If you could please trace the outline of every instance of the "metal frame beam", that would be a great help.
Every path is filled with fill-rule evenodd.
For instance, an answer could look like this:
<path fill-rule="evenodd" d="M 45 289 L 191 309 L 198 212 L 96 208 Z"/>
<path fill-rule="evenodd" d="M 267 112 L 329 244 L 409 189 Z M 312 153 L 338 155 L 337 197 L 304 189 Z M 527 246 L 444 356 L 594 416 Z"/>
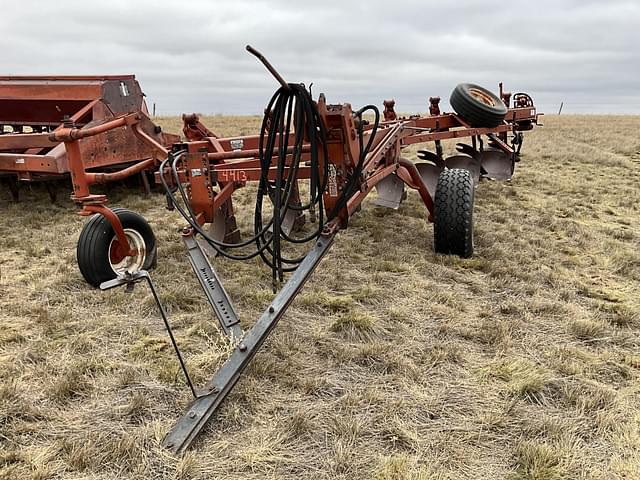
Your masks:
<path fill-rule="evenodd" d="M 221 327 L 226 335 L 236 339 L 240 339 L 242 332 L 238 315 L 233 306 L 218 276 L 192 233 L 183 235 L 183 241 L 187 249 L 191 265 L 202 288 L 206 295 L 209 302 L 217 317 Z"/>
<path fill-rule="evenodd" d="M 187 449 L 237 382 L 241 374 L 275 326 L 302 287 L 333 243 L 335 231 L 326 236 L 318 238 L 311 250 L 280 291 L 271 304 L 236 347 L 228 359 L 216 374 L 207 384 L 206 389 L 211 393 L 202 395 L 193 402 L 182 417 L 168 433 L 164 440 L 162 445 L 178 455 Z"/>

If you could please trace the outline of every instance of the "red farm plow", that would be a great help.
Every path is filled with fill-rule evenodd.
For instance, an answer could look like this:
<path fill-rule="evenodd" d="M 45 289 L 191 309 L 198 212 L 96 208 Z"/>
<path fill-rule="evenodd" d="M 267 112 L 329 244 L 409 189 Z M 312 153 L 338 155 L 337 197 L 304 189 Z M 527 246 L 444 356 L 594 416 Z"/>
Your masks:
<path fill-rule="evenodd" d="M 5 177 L 15 200 L 18 199 L 20 182 L 43 181 L 62 178 L 81 169 L 94 172 L 93 184 L 119 180 L 144 170 L 154 171 L 162 155 L 153 143 L 167 146 L 179 140 L 179 136 L 164 134 L 149 118 L 143 92 L 132 74 L 124 76 L 0 77 L 0 176 Z M 135 114 L 137 121 L 124 128 L 106 130 L 100 137 L 85 134 L 92 129 L 101 129 L 100 125 L 124 114 Z M 56 138 L 50 135 L 64 128 L 76 128 L 84 138 L 76 144 L 72 153 Z M 115 174 L 111 170 L 124 165 L 133 167 Z M 78 157 L 82 159 L 82 165 L 74 164 Z M 54 199 L 54 189 L 48 191 Z"/>
<path fill-rule="evenodd" d="M 182 453 L 202 430 L 335 240 L 338 231 L 348 228 L 350 218 L 358 212 L 364 199 L 376 188 L 378 204 L 397 209 L 410 189 L 417 192 L 426 207 L 425 220 L 434 223 L 434 247 L 437 252 L 468 257 L 473 253 L 473 212 L 475 184 L 483 178 L 511 179 L 523 142 L 523 132 L 535 127 L 539 115 L 530 97 L 522 93 L 512 95 L 501 90 L 498 95 L 474 84 L 460 84 L 449 99 L 456 113 L 441 113 L 437 96 L 430 99 L 430 115 L 397 118 L 392 101 L 386 101 L 382 116 L 374 104 L 355 109 L 349 104 L 329 104 L 323 93 L 315 100 L 305 85 L 286 82 L 261 54 L 249 47 L 281 85 L 268 104 L 259 134 L 219 139 L 193 116 L 184 116 L 186 140 L 166 147 L 147 129 L 147 119 L 139 113 L 117 116 L 94 127 L 59 126 L 46 134 L 35 134 L 39 148 L 51 148 L 46 142 L 64 142 L 73 183 L 73 198 L 82 208 L 81 214 L 94 215 L 85 226 L 78 241 L 77 256 L 81 272 L 88 282 L 105 290 L 146 281 L 152 291 L 194 399 L 184 415 L 168 433 L 163 444 L 173 452 Z M 90 187 L 106 174 L 88 172 L 82 141 L 90 146 L 124 127 L 132 144 L 145 144 L 151 158 L 163 158 L 155 175 L 166 191 L 169 208 L 176 208 L 185 220 L 182 236 L 192 266 L 224 333 L 233 339 L 235 347 L 223 366 L 201 389 L 194 386 L 157 293 L 147 271 L 156 263 L 156 242 L 152 229 L 141 215 L 122 209 L 108 209 L 105 196 L 91 194 Z M 275 297 L 251 329 L 243 333 L 237 313 L 203 247 L 222 256 L 241 261 L 260 256 L 271 271 Z M 257 183 L 252 232 L 241 236 L 236 224 L 232 195 L 250 182 Z M 433 145 L 431 150 L 419 150 L 417 163 L 403 157 L 403 149 L 414 144 Z M 457 154 L 445 158 L 443 141 L 457 141 Z M 86 114 L 77 114 L 74 122 L 81 122 Z"/>

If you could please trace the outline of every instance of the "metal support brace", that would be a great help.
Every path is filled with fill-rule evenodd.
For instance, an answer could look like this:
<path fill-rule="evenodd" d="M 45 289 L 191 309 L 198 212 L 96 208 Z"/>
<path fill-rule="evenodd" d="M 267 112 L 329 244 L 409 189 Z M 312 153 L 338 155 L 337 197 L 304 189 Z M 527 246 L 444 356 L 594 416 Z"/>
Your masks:
<path fill-rule="evenodd" d="M 164 308 L 161 303 L 156 290 L 147 271 L 140 270 L 132 274 L 127 271 L 124 275 L 120 275 L 114 279 L 101 283 L 100 289 L 104 291 L 121 286 L 125 286 L 125 290 L 129 293 L 133 291 L 135 284 L 140 282 L 146 280 L 151 291 L 166 328 L 187 383 L 195 399 L 199 398 L 191 379 L 185 362 L 179 349 L 166 315 Z"/>
<path fill-rule="evenodd" d="M 257 351 L 284 313 L 294 298 L 303 286 L 332 244 L 335 232 L 317 240 L 313 247 L 280 291 L 271 304 L 258 320 L 255 325 L 235 348 L 231 355 L 216 374 L 207 384 L 210 393 L 201 396 L 194 401 L 183 416 L 168 433 L 163 442 L 164 446 L 177 454 L 184 452 L 190 445 L 237 382 L 241 374 Z"/>
<path fill-rule="evenodd" d="M 226 335 L 236 339 L 240 339 L 242 334 L 240 326 L 239 317 L 234 308 L 220 280 L 205 254 L 193 235 L 183 235 L 183 241 L 188 250 L 189 260 L 199 282 L 207 297 L 209 302 L 215 313 L 219 321 L 221 327 L 224 331 Z"/>

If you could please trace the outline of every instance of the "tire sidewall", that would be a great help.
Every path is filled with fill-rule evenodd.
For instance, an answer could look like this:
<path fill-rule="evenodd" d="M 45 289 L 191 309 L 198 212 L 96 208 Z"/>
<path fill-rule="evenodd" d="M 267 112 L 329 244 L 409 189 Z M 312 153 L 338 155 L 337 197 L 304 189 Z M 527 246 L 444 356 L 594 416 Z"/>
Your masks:
<path fill-rule="evenodd" d="M 109 221 L 103 216 L 98 214 L 90 219 L 83 229 L 78 242 L 77 253 L 78 264 L 83 277 L 94 286 L 98 286 L 103 282 L 114 278 L 118 276 L 111 266 L 109 252 L 111 244 L 115 236 L 115 232 Z M 156 262 L 157 254 L 157 245 L 154 233 L 150 226 L 143 217 L 132 211 L 115 207 L 114 212 L 118 217 L 124 229 L 129 229 L 137 231 L 143 239 L 145 247 L 145 259 L 141 269 L 148 270 L 153 268 Z"/>
<path fill-rule="evenodd" d="M 455 92 L 462 97 L 469 103 L 474 103 L 476 107 L 493 115 L 506 115 L 508 111 L 507 107 L 499 97 L 489 90 L 476 84 L 468 83 L 463 83 L 456 86 Z M 476 89 L 491 97 L 494 101 L 496 105 L 488 105 L 480 101 L 470 93 L 470 89 Z"/>
<path fill-rule="evenodd" d="M 492 92 L 478 85 L 469 83 L 463 83 L 456 86 L 450 97 L 450 103 L 457 114 L 472 126 L 477 127 L 492 128 L 501 124 L 504 120 L 508 111 L 507 107 L 501 99 Z M 474 97 L 470 92 L 471 89 L 476 89 L 482 92 L 493 100 L 494 105 L 488 105 Z"/>

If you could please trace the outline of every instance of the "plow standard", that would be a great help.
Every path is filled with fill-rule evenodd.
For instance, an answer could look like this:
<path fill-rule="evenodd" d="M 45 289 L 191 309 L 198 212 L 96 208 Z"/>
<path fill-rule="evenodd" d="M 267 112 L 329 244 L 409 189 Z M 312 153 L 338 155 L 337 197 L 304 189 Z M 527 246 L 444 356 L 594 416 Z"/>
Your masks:
<path fill-rule="evenodd" d="M 72 199 L 81 207 L 81 215 L 93 216 L 85 226 L 78 241 L 77 258 L 82 275 L 92 285 L 107 289 L 147 282 L 153 293 L 194 400 L 183 416 L 168 433 L 163 444 L 177 454 L 188 448 L 219 406 L 333 243 L 338 231 L 348 228 L 349 221 L 372 190 L 377 189 L 376 204 L 398 209 L 409 189 L 417 191 L 427 210 L 426 219 L 434 224 L 434 251 L 468 257 L 473 254 L 473 210 L 475 186 L 482 178 L 509 180 L 518 161 L 524 132 L 533 128 L 539 116 L 531 98 L 524 92 L 512 95 L 500 89 L 499 96 L 475 84 L 458 84 L 449 101 L 457 113 L 441 113 L 438 96 L 430 98 L 430 115 L 397 118 L 393 101 L 385 101 L 383 115 L 374 104 L 354 110 L 350 104 L 329 104 L 322 93 L 315 101 L 304 84 L 287 83 L 260 53 L 249 47 L 281 85 L 267 105 L 259 134 L 221 139 L 199 122 L 197 115 L 184 116 L 186 140 L 167 146 L 144 130 L 145 120 L 137 113 L 127 113 L 83 129 L 65 124 L 46 134 L 47 141 L 64 143 L 73 185 Z M 167 194 L 168 207 L 177 209 L 186 220 L 181 234 L 192 266 L 224 333 L 232 338 L 235 347 L 224 365 L 201 389 L 194 386 L 149 273 L 157 260 L 154 232 L 142 216 L 128 210 L 107 208 L 107 197 L 90 193 L 90 185 L 100 182 L 101 174 L 88 171 L 80 141 L 99 138 L 122 130 L 153 151 L 149 158 L 162 160 L 155 175 Z M 270 269 L 275 297 L 249 331 L 242 332 L 238 315 L 204 249 L 238 261 L 260 256 Z M 236 221 L 232 195 L 251 181 L 257 184 L 252 233 L 241 237 Z M 417 164 L 402 156 L 403 149 L 413 144 L 433 144 L 433 150 L 419 150 Z M 442 141 L 457 140 L 458 154 L 445 158 Z M 122 175 L 140 167 L 141 162 L 111 175 Z"/>

